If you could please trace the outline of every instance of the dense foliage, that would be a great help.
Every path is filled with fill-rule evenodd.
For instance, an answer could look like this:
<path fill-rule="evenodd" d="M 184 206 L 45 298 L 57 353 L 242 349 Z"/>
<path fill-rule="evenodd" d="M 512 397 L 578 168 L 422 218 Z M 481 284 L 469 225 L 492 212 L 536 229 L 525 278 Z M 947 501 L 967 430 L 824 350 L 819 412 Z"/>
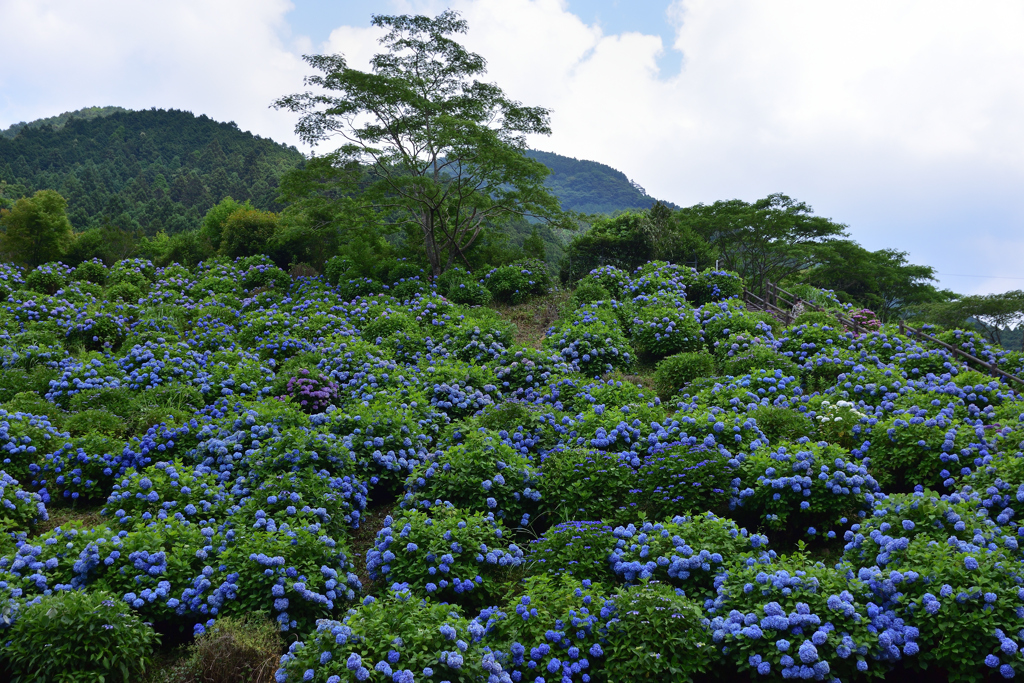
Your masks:
<path fill-rule="evenodd" d="M 0 136 L 0 196 L 13 200 L 42 189 L 56 190 L 67 200 L 69 221 L 77 232 L 112 227 L 133 234 L 153 236 L 161 231 L 172 234 L 196 228 L 206 211 L 226 196 L 269 210 L 282 208 L 276 203 L 279 174 L 302 163 L 303 157 L 297 150 L 240 130 L 234 123 L 220 123 L 185 111 L 152 109 L 144 111 L 119 111 L 93 118 L 70 117 L 59 126 L 23 126 L 13 138 Z"/>
<path fill-rule="evenodd" d="M 652 262 L 633 274 L 606 267 L 583 278 L 581 299 L 535 349 L 515 345 L 512 328 L 489 309 L 454 303 L 400 262 L 389 265 L 387 280 L 346 281 L 344 265 L 332 277 L 289 277 L 261 256 L 160 268 L 140 259 L 70 268 L 52 262 L 29 272 L 6 265 L 0 360 L 3 534 L 0 538 L 0 601 L 9 638 L 32 625 L 42 601 L 72 595 L 113 601 L 131 647 L 150 652 L 143 620 L 167 634 L 208 632 L 224 619 L 264 612 L 294 641 L 276 673 L 278 681 L 413 680 L 619 680 L 633 670 L 671 681 L 702 675 L 858 680 L 892 671 L 938 666 L 958 681 L 1023 671 L 1024 606 L 1015 508 L 1023 496 L 1022 401 L 1011 386 L 967 368 L 946 350 L 902 337 L 891 325 L 859 335 L 829 324 L 783 326 L 739 305 L 729 273 Z M 994 349 L 979 336 L 954 330 L 942 337 L 1016 373 L 1020 355 Z M 662 355 L 658 393 L 605 373 L 633 371 L 645 354 Z M 47 516 L 73 517 L 81 507 L 102 510 L 98 519 L 43 526 Z M 490 294 L 495 280 L 462 272 L 445 286 L 474 284 Z M 80 654 L 70 637 L 56 633 L 53 647 Z M 359 538 L 371 510 L 377 518 L 368 543 Z M 17 671 L 20 655 L 12 650 L 3 665 Z"/>

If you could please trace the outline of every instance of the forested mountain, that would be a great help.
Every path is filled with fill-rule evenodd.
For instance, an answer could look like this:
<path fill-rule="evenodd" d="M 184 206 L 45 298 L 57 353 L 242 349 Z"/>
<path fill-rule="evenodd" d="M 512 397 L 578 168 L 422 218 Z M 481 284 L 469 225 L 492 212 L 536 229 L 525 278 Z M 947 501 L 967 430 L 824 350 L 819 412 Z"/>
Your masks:
<path fill-rule="evenodd" d="M 302 163 L 302 155 L 295 149 L 238 129 L 236 125 L 177 110 L 130 111 L 119 107 L 90 107 L 35 121 L 15 124 L 0 132 L 0 206 L 41 189 L 57 189 L 68 201 L 68 214 L 76 232 L 109 224 L 135 234 L 154 235 L 161 230 L 170 234 L 197 227 L 206 210 L 227 196 L 265 210 L 282 209 L 276 202 L 279 174 Z M 598 162 L 575 159 L 548 152 L 530 151 L 529 156 L 542 162 L 553 171 L 546 182 L 566 210 L 611 214 L 625 210 L 649 208 L 656 202 L 621 172 Z"/>
<path fill-rule="evenodd" d="M 55 189 L 68 200 L 68 215 L 76 232 L 109 224 L 133 234 L 155 235 L 159 230 L 172 234 L 197 227 L 205 212 L 224 197 L 250 201 L 255 208 L 276 210 L 277 185 L 281 173 L 302 163 L 303 157 L 298 150 L 241 130 L 233 123 L 222 123 L 184 111 L 151 109 L 146 111 L 119 111 L 90 118 L 61 115 L 50 125 L 20 124 L 15 138 L 0 137 L 0 205 L 42 189 Z"/>
<path fill-rule="evenodd" d="M 607 165 L 595 161 L 579 160 L 549 152 L 531 151 L 526 155 L 546 165 L 552 172 L 544 184 L 560 199 L 563 210 L 594 214 L 611 214 L 630 209 L 648 209 L 658 201 L 649 195 L 623 173 Z"/>
<path fill-rule="evenodd" d="M 58 130 L 62 128 L 72 119 L 78 119 L 89 120 L 108 116 L 115 113 L 128 112 L 125 108 L 114 106 L 88 107 L 54 116 L 35 120 L 27 123 L 23 122 L 13 124 L 6 129 L 0 131 L 0 137 L 13 138 L 24 128 L 40 128 L 44 126 L 49 126 Z"/>

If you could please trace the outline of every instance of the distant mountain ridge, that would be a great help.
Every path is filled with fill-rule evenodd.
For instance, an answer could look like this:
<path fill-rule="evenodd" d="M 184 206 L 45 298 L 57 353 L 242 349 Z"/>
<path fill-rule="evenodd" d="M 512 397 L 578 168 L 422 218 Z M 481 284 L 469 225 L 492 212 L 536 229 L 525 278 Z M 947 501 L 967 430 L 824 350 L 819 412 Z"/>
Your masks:
<path fill-rule="evenodd" d="M 196 227 L 207 210 L 228 195 L 239 201 L 249 200 L 260 209 L 281 210 L 276 201 L 278 181 L 281 173 L 304 162 L 299 150 L 241 130 L 237 126 L 179 110 L 132 110 L 111 106 L 90 107 L 35 121 L 17 123 L 0 132 L 0 204 L 42 189 L 56 189 L 68 200 L 71 223 L 79 231 L 108 224 L 152 236 L 162 230 L 171 234 Z M 530 151 L 526 153 L 552 170 L 545 184 L 560 199 L 563 209 L 592 214 L 608 214 L 649 208 L 657 201 L 620 171 L 599 162 L 574 159 L 550 152 Z"/>
<path fill-rule="evenodd" d="M 561 200 L 562 209 L 595 214 L 609 214 L 632 209 L 647 209 L 654 205 L 658 200 L 648 195 L 644 189 L 620 171 L 600 162 L 576 159 L 549 152 L 530 150 L 527 156 L 541 162 L 552 171 L 544 184 Z M 670 202 L 662 202 L 675 208 Z"/>
<path fill-rule="evenodd" d="M 105 107 L 89 107 L 61 114 L 57 116 L 38 119 L 31 122 L 21 122 L 13 124 L 6 129 L 0 130 L 0 137 L 13 138 L 24 128 L 40 128 L 47 125 L 51 126 L 58 130 L 64 127 L 69 120 L 76 119 L 89 120 L 104 117 L 115 113 L 131 111 L 122 107 L 112 106 Z"/>

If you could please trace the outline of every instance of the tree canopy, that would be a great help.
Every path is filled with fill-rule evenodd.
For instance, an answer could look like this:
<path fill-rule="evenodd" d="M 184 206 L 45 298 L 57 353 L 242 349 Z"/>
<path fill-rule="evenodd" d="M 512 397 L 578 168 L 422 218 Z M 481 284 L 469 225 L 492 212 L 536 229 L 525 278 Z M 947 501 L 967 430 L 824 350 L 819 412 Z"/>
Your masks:
<path fill-rule="evenodd" d="M 30 198 L 22 198 L 16 201 L 11 209 L 0 210 L 0 224 L 4 231 L 0 239 L 0 250 L 9 258 L 33 266 L 59 259 L 73 240 L 73 233 L 66 213 L 67 201 L 54 190 L 40 190 Z"/>
<path fill-rule="evenodd" d="M 529 215 L 553 221 L 561 216 L 558 201 L 542 184 L 548 172 L 544 165 L 525 156 L 527 134 L 550 134 L 548 109 L 524 106 L 506 97 L 499 86 L 477 80 L 485 71 L 485 60 L 453 40 L 452 35 L 465 33 L 467 24 L 457 13 L 449 10 L 435 17 L 374 15 L 371 23 L 388 31 L 379 41 L 386 51 L 373 56 L 369 73 L 350 68 L 342 55 L 309 55 L 304 59 L 320 73 L 305 80 L 320 90 L 281 97 L 275 106 L 301 114 L 296 130 L 302 140 L 313 145 L 337 138 L 342 147 L 326 156 L 333 167 L 351 170 L 341 181 L 361 189 L 357 198 L 363 206 L 373 205 L 392 225 L 412 227 L 421 237 L 427 262 L 435 276 L 466 256 L 484 230 L 512 217 Z"/>
<path fill-rule="evenodd" d="M 738 272 L 746 278 L 751 289 L 762 292 L 766 281 L 779 282 L 789 276 L 814 264 L 820 248 L 832 240 L 845 235 L 846 226 L 813 214 L 811 206 L 780 193 L 749 203 L 739 200 L 718 201 L 710 205 L 700 204 L 680 210 L 678 220 L 715 247 L 722 267 Z"/>

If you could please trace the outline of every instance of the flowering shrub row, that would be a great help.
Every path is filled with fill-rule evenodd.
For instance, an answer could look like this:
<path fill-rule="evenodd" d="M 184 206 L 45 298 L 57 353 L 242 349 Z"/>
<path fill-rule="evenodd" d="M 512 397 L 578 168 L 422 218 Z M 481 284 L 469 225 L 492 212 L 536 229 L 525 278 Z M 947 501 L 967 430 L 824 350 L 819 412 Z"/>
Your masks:
<path fill-rule="evenodd" d="M 860 680 L 895 669 L 940 668 L 961 679 L 1023 671 L 1024 598 L 1016 507 L 1024 503 L 1024 404 L 1011 386 L 969 369 L 947 352 L 864 322 L 861 334 L 822 323 L 785 326 L 743 308 L 735 276 L 653 262 L 631 275 L 608 267 L 592 272 L 574 306 L 536 350 L 515 345 L 514 328 L 481 303 L 539 295 L 548 285 L 530 263 L 504 267 L 479 280 L 459 271 L 433 286 L 410 263 L 390 262 L 371 278 L 355 278 L 353 265 L 335 261 L 326 277 L 291 278 L 262 257 L 156 269 L 144 261 L 0 271 L 0 457 L 0 629 L 9 628 L 42 598 L 71 591 L 112 597 L 119 614 L 200 633 L 219 617 L 263 611 L 298 639 L 282 660 L 278 681 L 599 681 L 637 675 L 676 680 L 715 670 L 768 679 Z M 57 507 L 102 506 L 99 524 L 40 526 Z M 1018 362 L 969 334 L 945 333 L 949 340 L 1003 367 Z M 657 391 L 607 374 L 661 359 Z M 383 523 L 359 532 L 372 508 Z"/>

